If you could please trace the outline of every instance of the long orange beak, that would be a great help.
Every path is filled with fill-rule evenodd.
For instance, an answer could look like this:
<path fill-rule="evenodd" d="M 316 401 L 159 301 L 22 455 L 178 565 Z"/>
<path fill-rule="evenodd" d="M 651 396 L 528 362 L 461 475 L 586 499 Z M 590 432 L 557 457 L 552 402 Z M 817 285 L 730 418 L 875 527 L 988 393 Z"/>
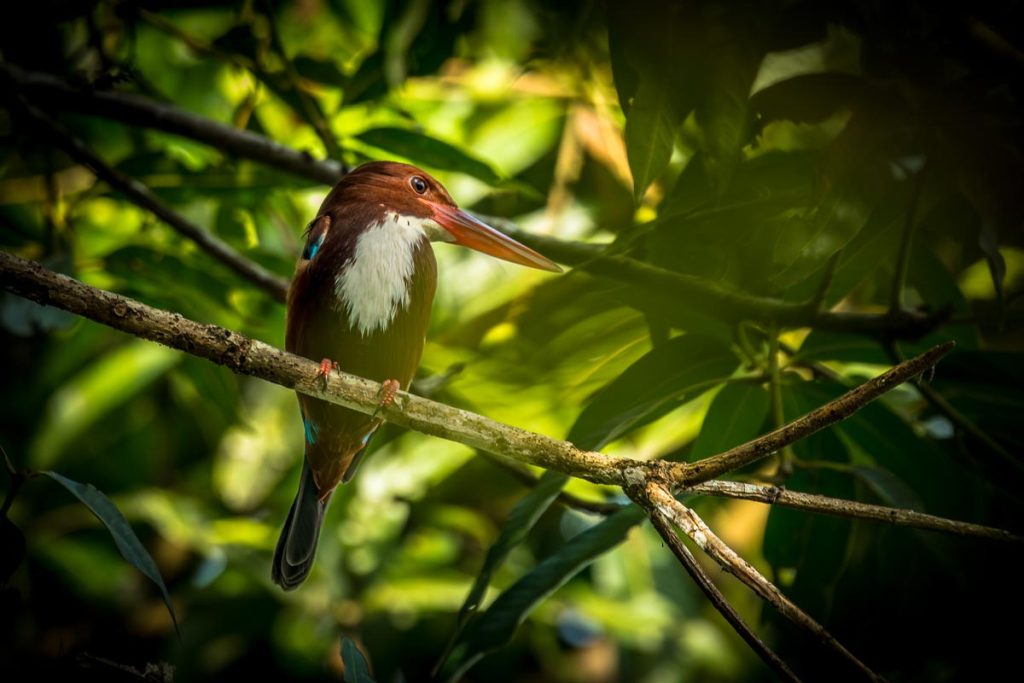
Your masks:
<path fill-rule="evenodd" d="M 515 263 L 552 272 L 563 272 L 559 266 L 547 258 L 480 221 L 469 214 L 457 208 L 432 202 L 424 202 L 434 210 L 434 220 L 451 234 L 454 242 L 486 254 Z"/>

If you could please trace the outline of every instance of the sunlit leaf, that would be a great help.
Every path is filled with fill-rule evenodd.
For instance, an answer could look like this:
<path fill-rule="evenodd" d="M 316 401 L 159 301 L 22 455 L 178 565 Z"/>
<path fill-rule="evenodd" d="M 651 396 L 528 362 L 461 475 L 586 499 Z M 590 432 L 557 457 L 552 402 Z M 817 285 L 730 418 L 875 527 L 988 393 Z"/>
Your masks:
<path fill-rule="evenodd" d="M 412 130 L 397 128 L 375 128 L 359 134 L 358 138 L 365 143 L 423 165 L 441 170 L 463 173 L 493 185 L 500 183 L 502 179 L 489 165 L 452 145 L 438 139 Z"/>
<path fill-rule="evenodd" d="M 717 340 L 695 335 L 687 335 L 672 340 L 654 349 L 628 368 L 621 375 L 599 391 L 579 416 L 569 432 L 568 440 L 583 449 L 596 450 L 636 428 L 655 420 L 686 401 L 711 388 L 731 375 L 738 363 L 730 348 Z"/>

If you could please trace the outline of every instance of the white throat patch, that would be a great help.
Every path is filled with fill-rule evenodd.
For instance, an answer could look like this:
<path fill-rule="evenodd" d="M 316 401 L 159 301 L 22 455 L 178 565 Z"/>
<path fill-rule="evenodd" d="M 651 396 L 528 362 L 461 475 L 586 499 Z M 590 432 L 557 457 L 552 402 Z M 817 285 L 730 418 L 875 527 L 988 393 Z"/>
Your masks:
<path fill-rule="evenodd" d="M 409 305 L 409 284 L 414 268 L 414 251 L 419 240 L 425 237 L 424 221 L 388 212 L 384 218 L 357 238 L 353 257 L 340 271 L 335 280 L 335 291 L 338 301 L 354 327 L 364 336 L 386 328 L 400 309 Z"/>

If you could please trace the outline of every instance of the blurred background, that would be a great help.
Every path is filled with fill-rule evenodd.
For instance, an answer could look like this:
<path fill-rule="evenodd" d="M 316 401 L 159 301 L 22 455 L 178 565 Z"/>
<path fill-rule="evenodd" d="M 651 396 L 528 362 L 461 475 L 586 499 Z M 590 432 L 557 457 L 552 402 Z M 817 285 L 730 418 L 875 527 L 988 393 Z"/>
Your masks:
<path fill-rule="evenodd" d="M 373 159 L 407 160 L 435 173 L 461 205 L 551 240 L 532 245 L 575 269 L 558 278 L 439 244 L 439 288 L 415 393 L 616 456 L 693 459 L 722 451 L 816 407 L 903 357 L 950 338 L 959 345 L 927 382 L 901 387 L 850 420 L 734 476 L 1020 530 L 1024 395 L 1021 107 L 1024 43 L 1019 2 L 982 2 L 947 10 L 916 2 L 544 2 L 540 0 L 37 1 L 0 8 L 0 247 L 88 283 L 283 347 L 284 307 L 81 164 L 25 106 L 47 113 L 109 165 L 151 189 L 159 200 L 275 274 L 290 277 L 305 228 L 329 187 L 331 170 Z M 342 676 L 341 637 L 354 639 L 380 682 L 428 680 L 456 632 L 459 610 L 508 516 L 541 472 L 508 469 L 463 446 L 387 427 L 355 479 L 334 494 L 311 578 L 287 595 L 270 582 L 270 555 L 297 485 L 303 430 L 292 392 L 4 293 L 0 297 L 0 443 L 18 468 L 55 471 L 110 495 L 153 558 L 174 601 L 179 637 L 157 587 L 125 560 L 97 518 L 52 479 L 33 478 L 12 496 L 5 477 L 0 666 L 17 680 L 50 673 L 82 680 L 337 680 Z M 485 655 L 464 675 L 467 681 L 723 681 L 771 679 L 765 666 L 711 608 L 649 526 L 608 506 L 629 503 L 618 490 L 571 480 L 569 501 L 524 503 L 538 518 L 488 579 L 482 610 L 464 628 L 454 659 Z M 975 679 L 1015 664 L 1021 552 L 1005 545 L 709 498 L 688 499 L 714 529 L 867 663 L 895 681 Z M 307 172 L 266 163 L 192 135 L 174 134 L 117 104 L 95 105 L 106 94 L 131 94 L 309 153 Z M 743 615 L 807 680 L 855 680 L 855 673 L 709 562 L 708 569 Z M 610 266 L 604 254 L 684 275 L 677 289 Z M 486 609 L 499 594 L 533 603 L 510 617 Z M 552 579 L 550 596 L 518 581 L 531 576 Z M 550 569 L 569 549 L 575 570 Z"/>

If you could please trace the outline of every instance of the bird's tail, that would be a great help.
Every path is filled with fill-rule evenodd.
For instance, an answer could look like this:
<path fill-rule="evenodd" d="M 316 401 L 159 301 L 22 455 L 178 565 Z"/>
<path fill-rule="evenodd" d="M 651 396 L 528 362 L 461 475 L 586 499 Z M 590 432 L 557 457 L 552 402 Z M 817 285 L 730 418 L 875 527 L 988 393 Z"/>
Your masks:
<path fill-rule="evenodd" d="M 285 590 L 292 590 L 304 581 L 311 570 L 315 555 L 321 526 L 330 496 L 321 501 L 309 464 L 304 458 L 298 491 L 291 507 L 275 551 L 272 568 L 272 580 Z"/>

